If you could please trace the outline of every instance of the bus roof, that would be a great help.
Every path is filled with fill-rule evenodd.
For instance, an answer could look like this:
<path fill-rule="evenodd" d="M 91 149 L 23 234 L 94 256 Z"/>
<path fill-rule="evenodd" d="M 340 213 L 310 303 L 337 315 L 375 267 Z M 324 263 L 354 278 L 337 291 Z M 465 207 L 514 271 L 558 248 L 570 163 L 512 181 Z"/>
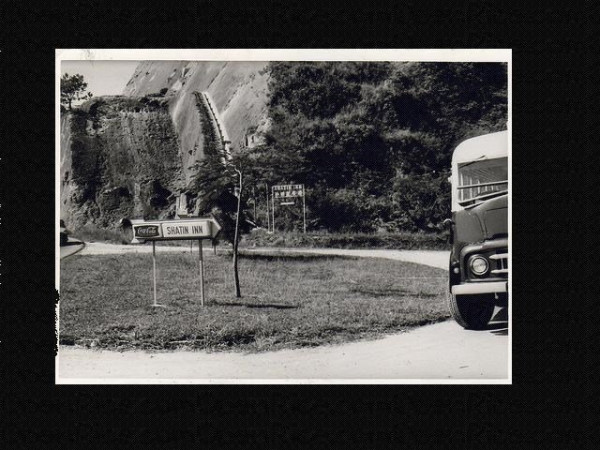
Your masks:
<path fill-rule="evenodd" d="M 452 161 L 453 165 L 464 162 L 469 162 L 480 158 L 491 159 L 508 155 L 508 131 L 501 131 L 468 139 L 459 144 L 456 148 L 453 154 Z"/>

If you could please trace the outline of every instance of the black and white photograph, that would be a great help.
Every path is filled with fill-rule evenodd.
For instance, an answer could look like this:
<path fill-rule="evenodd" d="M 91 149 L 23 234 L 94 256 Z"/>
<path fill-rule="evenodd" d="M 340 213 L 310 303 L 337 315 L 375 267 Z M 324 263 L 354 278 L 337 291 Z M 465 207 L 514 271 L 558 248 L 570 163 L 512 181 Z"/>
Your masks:
<path fill-rule="evenodd" d="M 511 49 L 448 50 L 250 49 L 57 49 L 56 54 L 56 276 L 57 384 L 512 384 L 511 283 Z"/>

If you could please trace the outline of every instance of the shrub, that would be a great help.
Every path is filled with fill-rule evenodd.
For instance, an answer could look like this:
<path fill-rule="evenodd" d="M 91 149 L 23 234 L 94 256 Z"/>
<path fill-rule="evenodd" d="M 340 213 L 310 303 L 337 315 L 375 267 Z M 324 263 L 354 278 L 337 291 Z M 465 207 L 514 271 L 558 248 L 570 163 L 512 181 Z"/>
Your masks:
<path fill-rule="evenodd" d="M 248 247 L 281 247 L 328 248 L 361 249 L 378 248 L 382 249 L 425 250 L 444 250 L 449 248 L 448 233 L 416 233 L 412 232 L 382 233 L 301 233 L 293 232 L 268 234 L 265 229 L 258 229 L 243 238 L 241 245 Z"/>

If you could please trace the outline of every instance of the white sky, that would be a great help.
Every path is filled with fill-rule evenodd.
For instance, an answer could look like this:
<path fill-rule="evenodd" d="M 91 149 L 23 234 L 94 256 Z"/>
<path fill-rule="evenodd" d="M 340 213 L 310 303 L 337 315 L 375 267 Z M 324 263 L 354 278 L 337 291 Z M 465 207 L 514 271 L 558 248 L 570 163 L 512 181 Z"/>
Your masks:
<path fill-rule="evenodd" d="M 57 69 L 60 73 L 81 74 L 88 84 L 88 89 L 94 96 L 122 94 L 123 89 L 141 60 L 213 61 L 378 61 L 463 61 L 486 62 L 498 61 L 509 62 L 513 52 L 509 49 L 335 49 L 331 50 L 327 49 L 62 49 L 57 51 Z"/>
<path fill-rule="evenodd" d="M 123 60 L 119 61 L 111 60 L 62 60 L 60 70 L 61 76 L 66 73 L 70 75 L 79 74 L 83 75 L 84 79 L 89 85 L 87 91 L 92 93 L 94 96 L 111 95 L 120 95 L 128 82 L 140 61 L 133 61 Z"/>

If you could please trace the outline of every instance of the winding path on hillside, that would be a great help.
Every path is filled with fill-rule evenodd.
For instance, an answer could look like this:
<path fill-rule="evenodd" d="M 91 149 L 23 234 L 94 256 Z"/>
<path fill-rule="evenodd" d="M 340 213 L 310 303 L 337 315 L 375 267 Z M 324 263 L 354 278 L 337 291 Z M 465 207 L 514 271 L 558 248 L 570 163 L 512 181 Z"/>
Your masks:
<path fill-rule="evenodd" d="M 222 120 L 221 120 L 217 109 L 208 91 L 199 92 L 194 90 L 194 94 L 198 105 L 204 105 L 204 108 L 199 108 L 199 113 L 204 115 L 204 110 L 208 116 L 207 118 L 211 125 L 214 133 L 219 143 L 222 148 L 226 158 L 230 159 L 231 146 L 231 142 L 229 138 L 225 127 Z"/>

